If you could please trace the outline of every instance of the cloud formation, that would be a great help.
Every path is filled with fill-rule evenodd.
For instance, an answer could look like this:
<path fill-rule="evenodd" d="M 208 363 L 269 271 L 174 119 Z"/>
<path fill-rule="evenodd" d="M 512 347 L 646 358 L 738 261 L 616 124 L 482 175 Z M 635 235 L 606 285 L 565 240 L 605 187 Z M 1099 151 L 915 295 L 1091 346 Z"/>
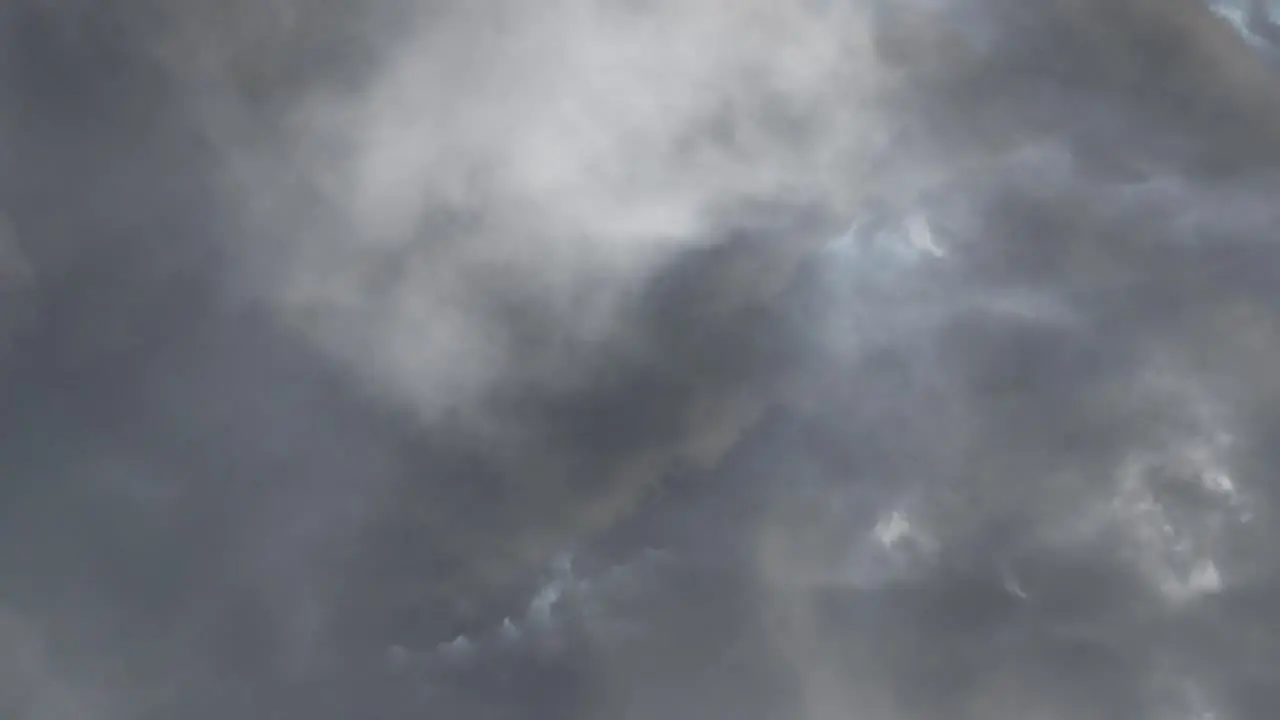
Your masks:
<path fill-rule="evenodd" d="M 25 718 L 381 717 L 536 718 L 1268 718 L 1273 704 L 1275 383 L 1275 75 L 1252 30 L 1196 2 L 835 2 L 555 0 L 544 4 L 387 1 L 351 8 L 324 1 L 78 5 L 17 1 L 0 11 L 0 211 L 5 343 L 0 354 L 0 710 Z"/>

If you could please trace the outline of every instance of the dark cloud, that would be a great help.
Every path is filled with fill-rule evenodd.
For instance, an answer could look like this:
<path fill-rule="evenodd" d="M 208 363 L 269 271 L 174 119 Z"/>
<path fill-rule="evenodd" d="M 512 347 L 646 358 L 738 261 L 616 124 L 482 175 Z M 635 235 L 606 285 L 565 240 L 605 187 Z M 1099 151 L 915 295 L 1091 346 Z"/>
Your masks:
<path fill-rule="evenodd" d="M 1263 718 L 1275 701 L 1273 509 L 1276 373 L 1275 119 L 1280 112 L 1265 4 L 1121 1 L 825 3 L 720 2 L 376 3 L 357 9 L 293 1 L 219 4 L 10 2 L 0 13 L 0 477 L 0 714 L 20 718 L 869 718 Z"/>

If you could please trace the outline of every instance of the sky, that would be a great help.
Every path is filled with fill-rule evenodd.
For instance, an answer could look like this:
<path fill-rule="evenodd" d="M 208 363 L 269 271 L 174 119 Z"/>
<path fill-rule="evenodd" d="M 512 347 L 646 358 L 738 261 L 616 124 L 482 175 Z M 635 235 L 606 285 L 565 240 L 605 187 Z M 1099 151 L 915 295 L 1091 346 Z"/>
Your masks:
<path fill-rule="evenodd" d="M 1280 673 L 1275 558 L 1280 245 L 1276 243 L 1280 95 L 1269 3 L 1183 0 L 546 0 L 375 0 L 358 6 L 325 0 L 194 2 L 13 0 L 0 8 L 0 716 L 24 720 L 401 719 L 1240 720 L 1270 717 Z"/>

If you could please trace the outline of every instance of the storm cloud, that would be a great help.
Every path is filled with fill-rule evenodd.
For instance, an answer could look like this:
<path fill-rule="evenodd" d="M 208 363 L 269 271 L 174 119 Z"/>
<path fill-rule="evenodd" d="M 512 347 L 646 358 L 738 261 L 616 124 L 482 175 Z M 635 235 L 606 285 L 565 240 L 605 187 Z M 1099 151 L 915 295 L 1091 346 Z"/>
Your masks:
<path fill-rule="evenodd" d="M 1280 249 L 1273 238 L 1280 101 L 1268 4 L 1145 0 L 819 2 L 618 0 L 484 1 L 69 3 L 15 0 L 0 12 L 0 715 L 25 719 L 246 718 L 1141 718 L 1185 720 L 1265 718 L 1276 699 L 1274 494 Z"/>

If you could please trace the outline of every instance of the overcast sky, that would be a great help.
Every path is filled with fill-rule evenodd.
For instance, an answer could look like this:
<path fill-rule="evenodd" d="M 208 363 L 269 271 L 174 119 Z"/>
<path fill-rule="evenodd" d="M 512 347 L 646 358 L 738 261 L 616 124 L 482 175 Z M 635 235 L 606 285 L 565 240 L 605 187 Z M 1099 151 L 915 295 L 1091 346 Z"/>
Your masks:
<path fill-rule="evenodd" d="M 1280 79 L 1269 3 L 1183 0 L 605 0 L 101 2 L 13 0 L 0 7 L 0 716 L 22 720 L 402 719 L 761 720 L 1239 720 L 1270 717 L 1280 688 L 1274 559 L 1280 290 Z"/>

